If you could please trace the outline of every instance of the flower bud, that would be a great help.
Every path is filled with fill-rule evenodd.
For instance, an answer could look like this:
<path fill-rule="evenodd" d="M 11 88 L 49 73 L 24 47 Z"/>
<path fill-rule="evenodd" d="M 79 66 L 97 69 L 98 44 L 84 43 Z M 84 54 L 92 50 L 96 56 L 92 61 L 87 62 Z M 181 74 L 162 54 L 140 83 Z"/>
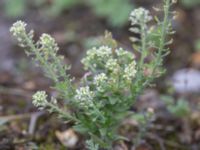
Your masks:
<path fill-rule="evenodd" d="M 32 98 L 33 100 L 33 102 L 32 102 L 35 106 L 41 108 L 42 110 L 45 106 L 46 108 L 47 103 L 48 103 L 47 99 L 47 95 L 45 91 L 39 91 L 35 93 Z"/>

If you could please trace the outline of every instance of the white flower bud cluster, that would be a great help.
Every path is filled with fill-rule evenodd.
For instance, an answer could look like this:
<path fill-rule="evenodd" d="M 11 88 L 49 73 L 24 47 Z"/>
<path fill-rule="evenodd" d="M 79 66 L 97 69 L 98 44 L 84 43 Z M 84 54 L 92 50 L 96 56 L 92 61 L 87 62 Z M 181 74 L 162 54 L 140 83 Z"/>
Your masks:
<path fill-rule="evenodd" d="M 136 70 L 136 63 L 134 60 L 133 62 L 126 66 L 124 70 L 123 78 L 129 82 L 131 82 L 133 78 L 134 78 L 137 71 Z"/>
<path fill-rule="evenodd" d="M 131 12 L 130 16 L 129 20 L 130 19 L 132 25 L 137 25 L 141 23 L 141 21 L 145 23 L 146 23 L 152 20 L 152 16 L 150 16 L 150 12 L 147 10 L 141 7 L 137 9 L 136 9 Z"/>
<path fill-rule="evenodd" d="M 48 45 L 55 42 L 55 41 L 49 34 L 43 33 L 40 38 L 41 43 L 44 45 Z"/>
<path fill-rule="evenodd" d="M 89 88 L 89 86 L 85 86 L 87 87 L 80 87 L 80 88 L 76 90 L 76 94 L 74 98 L 75 98 L 78 104 L 83 107 L 92 107 L 93 105 L 93 101 L 92 103 L 94 96 L 94 92 L 92 92 Z"/>
<path fill-rule="evenodd" d="M 106 58 L 110 56 L 112 53 L 112 49 L 110 47 L 106 46 L 102 46 L 98 49 L 97 50 L 96 54 L 98 57 L 102 57 L 102 58 L 106 57 Z"/>
<path fill-rule="evenodd" d="M 123 61 L 123 64 L 129 63 L 133 61 L 135 59 L 135 55 L 132 53 L 128 51 L 123 49 L 124 48 L 118 48 L 120 49 L 116 49 L 116 51 L 115 51 L 117 56 L 119 60 L 119 62 Z"/>
<path fill-rule="evenodd" d="M 97 92 L 105 92 L 119 83 L 121 87 L 126 87 L 126 86 L 131 84 L 137 72 L 136 67 L 136 63 L 134 59 L 135 57 L 132 53 L 124 50 L 125 49 L 120 48 L 115 50 L 115 54 L 108 57 L 110 58 L 107 61 L 106 60 L 104 65 L 105 73 L 100 73 L 94 76 L 93 84 L 95 85 L 95 90 L 96 88 Z"/>
<path fill-rule="evenodd" d="M 118 57 L 126 57 L 132 59 L 136 58 L 134 57 L 136 56 L 132 53 L 121 48 L 120 48 L 116 50 L 116 53 Z"/>
<path fill-rule="evenodd" d="M 116 73 L 118 69 L 118 66 L 117 59 L 110 58 L 106 63 L 106 66 L 105 64 L 106 69 L 107 69 L 111 71 Z"/>
<path fill-rule="evenodd" d="M 102 91 L 104 91 L 104 87 L 102 87 L 106 84 L 109 84 L 107 83 L 108 79 L 108 78 L 105 73 L 101 73 L 97 75 L 94 77 L 94 83 L 96 86 L 98 91 L 104 92 Z"/>
<path fill-rule="evenodd" d="M 14 36 L 15 36 L 19 43 L 19 46 L 24 47 L 26 47 L 27 44 L 26 37 L 27 36 L 31 39 L 33 38 L 33 31 L 31 31 L 27 34 L 26 33 L 26 29 L 25 29 L 27 24 L 21 21 L 18 21 L 14 23 L 10 29 L 10 31 L 13 35 Z"/>
<path fill-rule="evenodd" d="M 151 21 L 153 17 L 151 16 L 149 11 L 141 7 L 140 8 L 133 10 L 130 15 L 129 19 L 131 22 L 132 28 L 131 26 L 130 31 L 137 34 L 141 34 L 143 35 L 147 33 L 150 33 L 151 31 L 148 26 L 147 24 Z M 130 40 L 135 43 L 135 42 L 139 42 L 141 40 L 136 37 L 130 37 Z"/>
<path fill-rule="evenodd" d="M 55 43 L 55 39 L 53 38 L 48 34 L 45 33 L 41 35 L 39 42 L 42 47 L 40 48 L 43 49 L 48 48 L 48 51 L 52 50 L 56 52 L 59 50 L 59 49 L 56 42 Z"/>
<path fill-rule="evenodd" d="M 47 95 L 45 91 L 39 91 L 35 93 L 32 98 L 34 100 L 32 102 L 35 106 L 41 108 L 39 109 L 44 109 L 42 108 L 46 107 L 47 103 L 48 103 L 47 99 Z"/>
<path fill-rule="evenodd" d="M 95 89 L 100 92 L 106 91 L 110 86 L 107 86 L 110 84 L 115 85 L 113 84 L 117 84 L 117 82 L 128 84 L 130 84 L 134 77 L 135 77 L 136 71 L 136 63 L 134 60 L 135 56 L 131 52 L 127 51 L 122 48 L 119 48 L 112 51 L 112 48 L 106 46 L 102 46 L 102 47 L 92 49 L 87 52 L 87 56 L 82 61 L 85 67 L 96 74 L 95 72 L 101 71 L 105 73 L 99 73 L 95 76 L 94 77 L 93 84 L 95 85 Z"/>
<path fill-rule="evenodd" d="M 86 70 L 87 68 L 88 70 L 89 66 L 93 66 L 95 69 L 97 65 L 95 62 L 99 59 L 104 60 L 109 58 L 112 54 L 112 49 L 110 47 L 106 46 L 102 46 L 98 48 L 95 47 L 87 51 L 86 54 L 87 55 L 82 61 L 83 65 L 84 64 Z"/>
<path fill-rule="evenodd" d="M 14 36 L 18 36 L 26 32 L 25 28 L 27 24 L 21 21 L 18 21 L 14 23 L 10 29 L 10 31 Z"/>

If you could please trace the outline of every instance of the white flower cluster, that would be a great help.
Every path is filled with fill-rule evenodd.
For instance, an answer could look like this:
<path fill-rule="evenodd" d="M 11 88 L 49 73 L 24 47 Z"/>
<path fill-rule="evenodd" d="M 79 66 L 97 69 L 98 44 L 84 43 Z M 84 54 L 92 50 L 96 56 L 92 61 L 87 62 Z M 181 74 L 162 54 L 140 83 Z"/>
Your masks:
<path fill-rule="evenodd" d="M 35 93 L 32 98 L 34 100 L 32 102 L 35 106 L 40 108 L 41 109 L 42 109 L 46 106 L 48 102 L 47 99 L 47 95 L 45 91 L 39 91 Z"/>
<path fill-rule="evenodd" d="M 10 31 L 13 35 L 18 41 L 19 42 L 19 46 L 24 47 L 28 46 L 28 43 L 30 43 L 26 41 L 34 39 L 33 38 L 34 33 L 33 30 L 29 31 L 29 33 L 26 33 L 26 26 L 27 24 L 22 21 L 18 21 L 14 23 L 10 29 Z"/>
<path fill-rule="evenodd" d="M 55 56 L 56 56 L 56 53 L 59 49 L 56 42 L 54 41 L 56 40 L 49 35 L 45 33 L 43 34 L 42 34 L 39 41 L 38 41 L 40 46 L 41 46 L 39 50 L 41 51 L 41 53 L 45 59 L 46 60 L 50 59 L 50 57 Z"/>
<path fill-rule="evenodd" d="M 132 27 L 130 29 L 131 32 L 138 34 L 143 34 L 143 35 L 147 33 L 150 34 L 151 31 L 148 26 L 147 23 L 151 21 L 153 17 L 150 14 L 149 10 L 143 9 L 145 8 L 140 7 L 140 8 L 133 10 L 130 15 L 129 19 L 131 22 Z M 130 37 L 130 40 L 135 43 L 135 42 L 139 42 L 141 40 L 136 37 Z"/>
<path fill-rule="evenodd" d="M 134 59 L 136 57 L 131 52 L 127 51 L 122 48 L 114 49 L 116 50 L 112 51 L 112 48 L 106 46 L 102 46 L 98 48 L 89 49 L 91 50 L 87 51 L 87 56 L 82 61 L 85 67 L 85 68 L 89 69 L 93 72 L 101 70 L 105 73 L 101 73 L 95 76 L 93 82 L 96 87 L 94 88 L 101 92 L 106 90 L 105 85 L 112 84 L 114 84 L 118 82 L 128 83 L 129 85 L 135 76 L 136 72 L 136 63 Z"/>
<path fill-rule="evenodd" d="M 102 46 L 98 48 L 95 47 L 87 51 L 86 54 L 87 55 L 82 61 L 83 65 L 84 64 L 86 70 L 87 68 L 88 70 L 89 66 L 93 65 L 91 66 L 96 67 L 97 64 L 95 62 L 98 58 L 103 59 L 108 59 L 112 53 L 112 49 L 110 47 L 106 46 Z"/>
<path fill-rule="evenodd" d="M 15 36 L 19 43 L 19 46 L 24 47 L 26 47 L 26 36 L 25 38 L 26 34 L 26 31 L 25 26 L 26 28 L 26 23 L 25 23 L 21 21 L 16 21 L 18 22 L 14 23 L 10 29 L 10 31 L 13 35 L 14 36 Z M 28 35 L 32 40 L 33 35 L 33 31 L 30 31 L 28 34 Z"/>
<path fill-rule="evenodd" d="M 105 56 L 106 58 L 109 57 L 112 53 L 112 49 L 110 47 L 106 46 L 100 46 L 102 47 L 98 47 L 100 48 L 95 50 L 97 50 L 96 53 L 97 56 L 100 57 L 104 58 Z"/>
<path fill-rule="evenodd" d="M 43 33 L 40 38 L 40 40 L 41 44 L 46 45 L 48 45 L 55 42 L 55 41 L 49 34 Z"/>
<path fill-rule="evenodd" d="M 27 24 L 21 21 L 18 21 L 14 23 L 10 29 L 10 31 L 14 36 L 18 36 L 22 34 L 23 33 L 25 33 L 25 28 Z"/>
<path fill-rule="evenodd" d="M 137 71 L 136 68 L 136 63 L 134 60 L 133 62 L 126 66 L 124 70 L 124 73 L 123 78 L 127 80 L 129 82 L 131 82 L 133 78 L 134 78 Z"/>
<path fill-rule="evenodd" d="M 117 72 L 118 66 L 117 59 L 110 58 L 106 63 L 105 67 L 107 67 L 105 68 L 113 72 Z"/>
<path fill-rule="evenodd" d="M 56 43 L 54 38 L 53 38 L 48 34 L 45 33 L 41 35 L 40 40 L 40 44 L 43 46 L 47 46 L 55 50 L 56 52 L 58 49 L 58 47 Z"/>
<path fill-rule="evenodd" d="M 121 48 L 120 48 L 116 50 L 116 53 L 118 57 L 124 57 L 129 58 L 133 60 L 135 57 L 136 56 L 132 53 Z"/>
<path fill-rule="evenodd" d="M 150 12 L 147 10 L 141 7 L 137 9 L 136 9 L 131 12 L 130 16 L 129 20 L 130 19 L 132 25 L 137 25 L 141 23 L 141 21 L 145 23 L 146 23 L 152 20 L 152 16 L 150 16 Z"/>
<path fill-rule="evenodd" d="M 94 92 L 92 92 L 89 88 L 89 86 L 85 86 L 87 87 L 80 87 L 80 88 L 76 90 L 76 94 L 74 98 L 76 99 L 77 103 L 79 103 L 80 106 L 85 107 L 89 107 L 93 106 L 93 102 L 92 101 L 94 97 Z"/>
<path fill-rule="evenodd" d="M 94 84 L 97 86 L 97 90 L 103 92 L 104 90 L 103 85 L 107 84 L 108 78 L 105 73 L 101 73 L 97 75 L 94 77 Z"/>

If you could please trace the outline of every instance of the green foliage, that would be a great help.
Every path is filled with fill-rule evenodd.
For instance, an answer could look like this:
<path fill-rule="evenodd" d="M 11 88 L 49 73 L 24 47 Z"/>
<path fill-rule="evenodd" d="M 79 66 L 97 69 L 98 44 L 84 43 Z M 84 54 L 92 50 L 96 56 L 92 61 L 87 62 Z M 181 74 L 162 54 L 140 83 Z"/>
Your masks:
<path fill-rule="evenodd" d="M 99 148 L 100 147 L 91 140 L 87 140 L 89 141 L 86 141 L 87 148 L 90 150 L 98 150 Z"/>
<path fill-rule="evenodd" d="M 101 45 L 88 50 L 85 57 L 82 60 L 86 74 L 82 78 L 79 84 L 74 84 L 72 79 L 67 73 L 69 66 L 63 63 L 63 57 L 58 55 L 58 47 L 54 39 L 49 34 L 42 34 L 38 41 L 33 41 L 33 31 L 27 32 L 25 28 L 26 24 L 21 21 L 14 23 L 10 30 L 13 36 L 17 38 L 19 45 L 25 48 L 26 52 L 44 71 L 46 76 L 54 82 L 53 88 L 58 91 L 60 95 L 57 97 L 52 97 L 49 102 L 47 94 L 43 91 L 38 91 L 33 97 L 33 104 L 40 109 L 45 109 L 56 114 L 65 121 L 70 120 L 74 122 L 74 129 L 88 138 L 87 146 L 91 149 L 96 149 L 100 148 L 111 149 L 113 140 L 115 141 L 123 138 L 117 134 L 117 130 L 123 118 L 130 114 L 129 109 L 134 102 L 137 96 L 141 93 L 143 89 L 151 83 L 153 79 L 161 75 L 162 71 L 162 62 L 164 57 L 168 52 L 166 46 L 170 43 L 166 41 L 166 36 L 172 33 L 171 28 L 171 22 L 169 9 L 172 4 L 172 0 L 164 0 L 164 19 L 156 23 L 154 27 L 159 28 L 159 32 L 153 32 L 152 28 L 149 24 L 153 17 L 151 17 L 148 10 L 141 8 L 132 11 L 130 18 L 132 27 L 131 26 L 131 31 L 136 32 L 141 35 L 140 39 L 134 37 L 134 44 L 137 50 L 141 55 L 140 59 L 136 61 L 134 54 L 127 50 L 119 46 L 110 33 L 105 33 L 105 38 L 101 40 Z M 61 107 L 55 98 L 63 99 L 65 106 Z M 147 38 L 149 34 L 156 36 L 160 40 L 155 42 L 152 38 Z M 144 60 L 148 57 L 154 58 L 147 61 Z M 155 52 L 151 53 L 150 49 L 154 48 Z M 145 70 L 150 70 L 147 74 Z"/>
<path fill-rule="evenodd" d="M 184 117 L 188 115 L 190 111 L 190 109 L 189 105 L 187 101 L 183 99 L 178 99 L 176 103 L 174 99 L 174 98 L 170 96 L 163 96 L 161 99 L 164 101 L 169 112 L 178 117 Z"/>
<path fill-rule="evenodd" d="M 200 4 L 200 0 L 182 0 L 180 1 L 182 5 L 183 5 L 187 8 L 191 8 L 196 6 Z"/>
<path fill-rule="evenodd" d="M 119 26 L 123 26 L 126 22 L 127 24 L 127 19 L 131 11 L 132 9 L 133 11 L 133 6 L 130 2 L 129 0 L 95 0 L 89 0 L 89 4 L 91 5 L 93 10 L 98 16 L 107 18 L 108 21 L 111 25 L 121 27 Z M 119 13 L 115 12 L 119 10 Z"/>
<path fill-rule="evenodd" d="M 24 14 L 26 10 L 26 0 L 5 0 L 5 4 L 4 9 L 7 16 L 12 17 L 16 17 L 24 15 Z"/>
<path fill-rule="evenodd" d="M 121 27 L 122 26 L 126 23 L 127 23 L 127 19 L 129 15 L 129 14 L 133 8 L 133 7 L 129 0 L 89 0 L 85 0 L 84 2 L 81 0 L 56 0 L 55 2 L 54 0 L 49 9 L 50 13 L 55 16 L 59 15 L 63 10 L 65 10 L 69 9 L 74 6 L 78 4 L 83 3 L 86 5 L 89 5 L 97 16 L 103 17 L 107 18 L 107 21 L 113 26 Z M 120 13 L 116 13 L 116 10 L 120 10 Z"/>
<path fill-rule="evenodd" d="M 51 5 L 48 11 L 50 12 L 52 16 L 56 16 L 60 14 L 63 10 L 69 9 L 74 6 L 80 3 L 82 1 L 80 0 L 53 0 Z"/>
<path fill-rule="evenodd" d="M 133 142 L 135 146 L 137 146 L 143 138 L 145 136 L 146 132 L 152 121 L 154 114 L 154 112 L 152 108 L 148 108 L 146 112 L 142 112 L 140 113 L 138 112 L 133 114 L 131 117 L 132 118 L 137 121 L 138 125 L 139 124 L 138 126 L 139 132 L 135 138 L 134 136 Z"/>
<path fill-rule="evenodd" d="M 129 0 L 84 0 L 86 1 L 80 0 L 53 0 L 50 5 L 47 5 L 45 0 L 35 0 L 32 4 L 38 6 L 36 7 L 45 6 L 40 8 L 42 8 L 46 10 L 46 15 L 48 15 L 52 17 L 55 17 L 62 13 L 64 10 L 68 10 L 77 5 L 82 4 L 90 6 L 93 11 L 96 15 L 100 17 L 104 17 L 107 19 L 108 23 L 115 27 L 120 27 L 127 23 L 127 19 L 129 15 L 129 14 L 133 8 L 133 6 L 130 2 Z M 27 5 L 27 4 L 26 0 L 5 0 L 5 11 L 8 16 L 14 17 L 18 17 L 24 15 Z M 120 13 L 116 13 L 116 10 L 120 10 Z"/>
<path fill-rule="evenodd" d="M 195 47 L 195 49 L 198 53 L 200 50 L 200 39 L 199 39 L 197 40 L 196 40 L 194 45 Z"/>

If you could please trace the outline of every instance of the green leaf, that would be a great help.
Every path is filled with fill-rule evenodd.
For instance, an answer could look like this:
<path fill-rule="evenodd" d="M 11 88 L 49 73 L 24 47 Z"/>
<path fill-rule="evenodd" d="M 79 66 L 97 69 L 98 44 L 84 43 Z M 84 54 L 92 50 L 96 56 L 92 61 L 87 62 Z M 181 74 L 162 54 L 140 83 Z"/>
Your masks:
<path fill-rule="evenodd" d="M 180 0 L 180 1 L 182 4 L 183 5 L 187 8 L 191 8 L 196 6 L 200 4 L 200 1 L 198 0 Z"/>
<path fill-rule="evenodd" d="M 94 143 L 95 142 L 91 139 L 92 140 L 87 140 L 86 143 L 88 149 L 91 150 L 99 150 L 99 145 Z"/>
<path fill-rule="evenodd" d="M 15 17 L 13 18 L 18 17 L 19 17 L 23 15 L 24 15 L 26 8 L 26 0 L 5 0 L 5 7 L 4 7 L 6 15 L 10 17 Z"/>
<path fill-rule="evenodd" d="M 173 97 L 167 95 L 163 95 L 162 97 L 161 95 L 161 100 L 167 105 L 173 105 L 174 104 L 174 100 Z"/>
<path fill-rule="evenodd" d="M 119 99 L 120 98 L 114 97 L 109 97 L 109 101 L 111 105 L 112 105 L 116 104 Z"/>
<path fill-rule="evenodd" d="M 87 133 L 88 132 L 88 128 L 87 130 L 82 124 L 76 124 L 78 125 L 74 125 L 73 128 L 74 130 L 80 133 Z"/>
<path fill-rule="evenodd" d="M 99 130 L 102 137 L 105 137 L 107 133 L 107 129 L 105 128 L 103 128 Z"/>
<path fill-rule="evenodd" d="M 97 143 L 102 147 L 106 147 L 109 146 L 105 143 L 104 142 L 102 139 L 95 135 L 94 134 L 90 134 L 91 137 L 95 143 Z"/>
<path fill-rule="evenodd" d="M 115 138 L 115 140 L 119 140 L 130 141 L 129 139 L 125 137 L 120 135 L 116 135 Z"/>
<path fill-rule="evenodd" d="M 120 27 L 127 23 L 128 21 L 127 19 L 131 11 L 134 7 L 130 2 L 129 0 L 95 0 L 89 0 L 89 4 L 90 4 L 93 10 L 98 16 L 102 17 L 106 17 L 108 21 L 109 24 L 116 27 Z M 120 10 L 120 13 L 116 13 L 116 10 Z"/>
<path fill-rule="evenodd" d="M 66 10 L 71 8 L 81 2 L 80 0 L 53 0 L 53 3 L 50 8 L 49 11 L 52 16 L 57 16 L 64 10 Z"/>
<path fill-rule="evenodd" d="M 176 105 L 169 106 L 168 108 L 171 113 L 178 117 L 183 117 L 187 116 L 190 111 L 189 105 L 187 101 L 185 100 L 180 99 L 178 100 Z"/>

